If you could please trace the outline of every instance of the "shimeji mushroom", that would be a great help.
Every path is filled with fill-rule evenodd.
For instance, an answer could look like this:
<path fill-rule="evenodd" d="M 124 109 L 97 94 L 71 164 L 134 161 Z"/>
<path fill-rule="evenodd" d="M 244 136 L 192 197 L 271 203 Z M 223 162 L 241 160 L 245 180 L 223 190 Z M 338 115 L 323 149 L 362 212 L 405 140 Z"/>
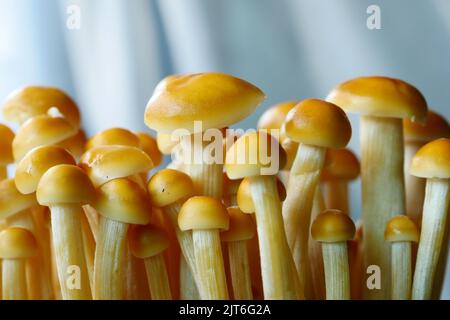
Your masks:
<path fill-rule="evenodd" d="M 391 257 L 389 244 L 384 241 L 384 229 L 389 219 L 395 215 L 406 214 L 405 205 L 404 171 L 404 147 L 402 118 L 408 118 L 418 122 L 423 122 L 427 114 L 427 105 L 423 96 L 415 87 L 401 80 L 384 77 L 361 77 L 343 83 L 334 88 L 328 96 L 327 100 L 336 104 L 348 112 L 360 114 L 360 136 L 362 191 L 362 218 L 364 226 L 364 266 L 376 265 L 380 267 L 382 273 L 380 290 L 370 290 L 366 288 L 364 292 L 365 298 L 376 299 L 389 299 Z"/>
<path fill-rule="evenodd" d="M 329 209 L 318 215 L 312 224 L 311 229 L 311 233 L 314 240 L 321 242 L 323 254 L 325 275 L 326 291 L 326 296 L 327 300 L 350 300 L 350 280 L 347 241 L 353 239 L 355 232 L 355 228 L 354 224 L 348 215 L 338 210 L 333 210 Z"/>
<path fill-rule="evenodd" d="M 308 256 L 308 245 L 312 205 L 315 193 L 318 186 L 326 155 L 327 148 L 341 148 L 346 146 L 351 136 L 351 125 L 343 110 L 331 103 L 316 99 L 309 99 L 301 101 L 288 114 L 283 125 L 283 129 L 288 138 L 300 144 L 290 171 L 286 199 L 283 204 L 283 215 L 289 247 L 293 253 L 298 249 L 300 254 L 295 254 L 294 258 L 298 273 L 300 283 L 305 289 L 306 298 L 310 298 L 308 295 L 311 284 Z"/>
<path fill-rule="evenodd" d="M 441 251 L 444 244 L 448 239 L 444 239 L 445 229 L 448 217 L 448 213 L 450 197 L 450 139 L 443 138 L 431 142 L 422 147 L 413 158 L 410 169 L 410 173 L 417 177 L 426 178 L 426 185 L 419 245 L 417 255 L 413 282 L 412 299 L 417 300 L 431 298 L 433 283 Z"/>
<path fill-rule="evenodd" d="M 391 300 L 408 300 L 411 296 L 412 270 L 412 248 L 411 243 L 419 241 L 419 232 L 417 227 L 409 217 L 403 215 L 399 215 L 390 219 L 385 230 L 385 240 L 391 243 L 392 264 L 391 273 Z"/>
<path fill-rule="evenodd" d="M 163 156 L 161 152 L 158 148 L 158 146 L 155 138 L 153 138 L 150 134 L 143 132 L 139 132 L 135 134 L 139 139 L 140 143 L 140 147 L 151 159 L 155 167 L 159 166 L 161 164 Z"/>
<path fill-rule="evenodd" d="M 229 229 L 229 217 L 226 209 L 220 201 L 212 197 L 200 196 L 195 196 L 186 201 L 181 208 L 178 218 L 178 223 L 181 230 L 184 231 L 192 230 L 193 245 L 196 263 L 197 282 L 200 295 L 203 300 L 225 300 L 229 298 L 223 258 L 220 237 L 220 231 Z"/>
<path fill-rule="evenodd" d="M 101 146 L 116 145 L 126 146 L 140 148 L 140 143 L 139 139 L 137 135 L 127 129 L 121 128 L 110 128 L 100 132 L 96 134 L 87 141 L 86 146 L 86 150 Z"/>
<path fill-rule="evenodd" d="M 85 151 L 85 147 L 87 139 L 85 134 L 83 130 L 80 129 L 75 135 L 63 141 L 58 143 L 57 145 L 65 149 L 71 153 L 74 157 L 74 158 L 79 159 L 81 156 Z"/>
<path fill-rule="evenodd" d="M 0 180 L 7 179 L 7 166 L 14 162 L 12 150 L 12 142 L 15 136 L 12 130 L 8 127 L 0 123 Z"/>
<path fill-rule="evenodd" d="M 8 228 L 0 232 L 0 257 L 2 260 L 2 300 L 27 300 L 29 297 L 27 291 L 26 266 L 26 260 L 36 255 L 37 251 L 37 247 L 36 240 L 32 233 L 26 229 L 12 227 L 14 228 Z"/>

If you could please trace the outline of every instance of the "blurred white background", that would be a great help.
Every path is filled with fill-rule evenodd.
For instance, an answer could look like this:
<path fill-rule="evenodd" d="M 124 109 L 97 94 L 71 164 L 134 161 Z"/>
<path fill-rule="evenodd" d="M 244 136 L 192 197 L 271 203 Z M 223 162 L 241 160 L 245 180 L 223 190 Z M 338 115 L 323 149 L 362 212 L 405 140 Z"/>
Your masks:
<path fill-rule="evenodd" d="M 407 0 L 216 0 L 0 0 L 0 100 L 15 88 L 29 84 L 42 84 L 58 86 L 69 92 L 78 102 L 82 110 L 84 128 L 90 134 L 108 127 L 120 126 L 136 130 L 145 129 L 143 118 L 144 108 L 157 82 L 167 74 L 209 71 L 222 71 L 245 79 L 257 85 L 266 92 L 268 99 L 254 115 L 239 125 L 244 128 L 255 126 L 258 117 L 269 105 L 285 100 L 324 97 L 334 85 L 350 78 L 363 75 L 384 75 L 404 79 L 420 89 L 433 109 L 450 119 L 450 0 L 411 1 Z M 366 24 L 369 5 L 378 5 L 381 11 L 381 29 L 370 30 Z M 70 10 L 74 4 L 80 13 L 80 29 L 69 29 L 67 23 L 74 13 Z M 353 187 L 352 211 L 356 218 L 359 214 L 359 187 L 357 183 Z M 358 122 L 351 116 L 355 135 L 350 146 L 358 151 Z M 446 277 L 447 287 L 445 298 L 450 298 L 450 277 Z"/>

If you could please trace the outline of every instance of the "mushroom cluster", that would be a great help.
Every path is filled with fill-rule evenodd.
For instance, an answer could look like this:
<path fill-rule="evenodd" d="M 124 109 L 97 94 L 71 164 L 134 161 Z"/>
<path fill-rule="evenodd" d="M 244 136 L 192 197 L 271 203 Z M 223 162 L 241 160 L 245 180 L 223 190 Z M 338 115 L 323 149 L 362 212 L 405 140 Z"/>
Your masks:
<path fill-rule="evenodd" d="M 144 122 L 156 135 L 119 128 L 108 128 L 87 139 L 82 129 L 79 108 L 66 93 L 57 88 L 32 86 L 15 91 L 3 102 L 3 119 L 20 125 L 16 133 L 0 123 L 0 224 L 1 300 L 169 300 L 173 299 L 236 300 L 266 299 L 271 300 L 438 299 L 441 291 L 447 259 L 450 224 L 448 217 L 450 198 L 450 126 L 442 116 L 429 110 L 423 95 L 413 86 L 401 80 L 384 77 L 361 77 L 339 84 L 325 98 L 282 102 L 264 111 L 254 130 L 229 129 L 251 115 L 265 99 L 264 93 L 251 83 L 227 74 L 212 72 L 168 76 L 158 84 L 145 109 Z M 349 184 L 360 177 L 362 190 L 361 218 L 355 225 L 350 212 L 352 197 Z M 346 148 L 353 132 L 346 112 L 360 114 L 360 156 Z"/>

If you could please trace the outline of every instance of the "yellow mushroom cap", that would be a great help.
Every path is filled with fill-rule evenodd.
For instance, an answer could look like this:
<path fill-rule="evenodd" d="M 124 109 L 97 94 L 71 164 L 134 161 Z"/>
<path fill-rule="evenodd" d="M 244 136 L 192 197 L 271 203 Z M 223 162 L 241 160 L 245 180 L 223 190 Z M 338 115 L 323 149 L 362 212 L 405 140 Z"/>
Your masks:
<path fill-rule="evenodd" d="M 16 162 L 20 161 L 25 155 L 29 151 L 34 148 L 39 146 L 57 144 L 77 134 L 78 130 L 77 128 L 72 126 L 65 118 L 59 117 L 54 117 L 46 115 L 42 115 L 30 119 L 24 123 L 17 133 L 12 143 L 14 158 Z"/>
<path fill-rule="evenodd" d="M 333 180 L 337 179 L 350 180 L 356 179 L 360 173 L 360 167 L 359 160 L 351 150 L 347 149 L 328 149 L 326 155 L 325 164 L 322 173 L 322 180 Z"/>
<path fill-rule="evenodd" d="M 15 183 L 13 179 L 7 179 L 0 181 L 0 220 L 6 218 L 24 210 L 32 207 L 38 205 L 36 198 L 34 194 L 25 195 L 20 193 L 17 189 Z"/>
<path fill-rule="evenodd" d="M 162 153 L 166 155 L 170 155 L 172 151 L 172 150 L 179 142 L 179 138 L 177 135 L 173 135 L 169 133 L 158 133 L 157 136 L 157 144 L 158 148 Z"/>
<path fill-rule="evenodd" d="M 297 104 L 287 115 L 283 126 L 286 136 L 296 142 L 317 146 L 331 148 L 341 148 L 346 146 L 350 139 L 352 132 L 351 125 L 344 111 L 334 104 L 318 99 L 306 99 Z"/>
<path fill-rule="evenodd" d="M 86 136 L 83 130 L 79 130 L 77 134 L 59 143 L 58 144 L 58 145 L 67 150 L 75 157 L 78 158 L 85 152 L 86 140 Z"/>
<path fill-rule="evenodd" d="M 202 121 L 203 130 L 214 128 L 223 128 L 235 123 L 249 116 L 265 98 L 264 93 L 259 89 L 248 82 L 226 74 L 213 72 L 184 75 L 173 75 L 162 80 L 157 86 L 146 108 L 144 120 L 147 126 L 159 132 L 168 133 L 181 128 L 185 129 L 192 133 L 194 132 L 194 121 Z"/>
<path fill-rule="evenodd" d="M 95 147 L 111 145 L 118 145 L 134 147 L 140 148 L 140 143 L 139 139 L 136 134 L 126 129 L 122 128 L 111 128 L 100 132 L 90 138 L 86 144 L 86 150 L 88 150 Z"/>
<path fill-rule="evenodd" d="M 259 129 L 280 129 L 288 113 L 299 101 L 286 101 L 288 102 L 283 102 L 275 105 L 271 107 L 264 112 L 259 119 L 257 127 Z"/>
<path fill-rule="evenodd" d="M 39 181 L 46 171 L 52 167 L 61 164 L 76 165 L 76 162 L 71 154 L 66 150 L 57 146 L 42 146 L 34 149 L 27 153 L 23 159 L 17 164 L 15 178 L 15 183 L 18 190 L 24 194 L 28 194 L 36 192 Z"/>
<path fill-rule="evenodd" d="M 387 223 L 384 236 L 386 241 L 391 242 L 419 242 L 419 232 L 417 227 L 414 223 L 409 217 L 403 215 L 399 215 L 390 219 Z"/>
<path fill-rule="evenodd" d="M 276 139 L 266 132 L 261 131 L 247 133 L 241 136 L 228 150 L 226 154 L 225 168 L 229 179 L 240 179 L 251 176 L 266 175 L 276 175 L 280 168 L 284 167 L 286 163 L 286 153 L 280 145 L 277 139 Z"/>
<path fill-rule="evenodd" d="M 418 89 L 407 83 L 401 80 L 385 77 L 372 76 L 356 78 L 340 84 L 331 91 L 326 100 L 336 104 L 348 112 L 357 113 L 362 115 L 397 118 L 407 118 L 417 122 L 422 122 L 426 119 L 427 111 L 427 104 L 423 96 Z"/>
<path fill-rule="evenodd" d="M 60 164 L 49 169 L 41 178 L 38 184 L 36 195 L 39 204 L 46 206 L 70 204 L 78 204 L 82 205 L 91 203 L 95 195 L 95 189 L 88 177 L 81 168 L 73 165 L 64 164 Z"/>
<path fill-rule="evenodd" d="M 194 192 L 194 186 L 190 176 L 182 172 L 171 169 L 163 169 L 153 175 L 148 184 L 148 190 L 152 204 L 157 207 L 164 207 L 174 203 L 179 200 L 192 196 Z"/>
<path fill-rule="evenodd" d="M 222 232 L 221 237 L 222 241 L 228 242 L 237 241 L 243 241 L 248 240 L 253 238 L 255 234 L 255 229 L 254 222 L 251 216 L 243 212 L 237 207 L 229 207 L 227 209 L 229 216 L 229 226 L 228 230 Z"/>
<path fill-rule="evenodd" d="M 159 149 L 155 138 L 154 138 L 150 135 L 144 132 L 138 132 L 136 134 L 139 139 L 141 148 L 151 159 L 155 167 L 160 165 L 162 161 L 163 156 Z"/>
<path fill-rule="evenodd" d="M 227 211 L 223 204 L 218 200 L 210 197 L 202 196 L 196 196 L 187 200 L 183 205 L 179 213 L 178 220 L 179 227 L 182 231 L 193 230 L 201 230 L 214 229 L 227 230 L 229 226 L 229 216 Z"/>
<path fill-rule="evenodd" d="M 298 151 L 299 145 L 300 144 L 288 138 L 285 138 L 282 143 L 282 147 L 286 154 L 286 163 L 283 169 L 286 170 L 290 170 L 295 159 Z"/>
<path fill-rule="evenodd" d="M 410 174 L 423 178 L 433 178 L 450 179 L 450 139 L 443 138 L 441 139 L 435 140 L 425 145 L 414 155 L 410 168 Z"/>
<path fill-rule="evenodd" d="M 0 258 L 5 259 L 24 259 L 32 257 L 36 255 L 38 250 L 37 246 L 37 242 L 33 234 L 29 231 L 25 229 L 16 227 L 12 227 L 4 230 L 0 232 Z"/>
<path fill-rule="evenodd" d="M 153 163 L 149 156 L 139 148 L 119 145 L 106 145 L 90 149 L 80 158 L 81 167 L 85 170 L 95 187 L 97 187 L 113 179 L 125 177 L 140 173 L 145 173 L 153 168 Z"/>
<path fill-rule="evenodd" d="M 109 181 L 101 186 L 98 190 L 96 199 L 92 205 L 100 214 L 109 219 L 126 223 L 144 225 L 148 224 L 150 220 L 152 210 L 150 200 L 145 190 L 142 189 L 137 183 L 125 178 L 120 178 Z"/>
<path fill-rule="evenodd" d="M 330 243 L 335 242 L 342 242 L 353 239 L 355 232 L 355 226 L 352 220 L 348 215 L 343 213 L 339 210 L 326 210 L 319 214 L 313 222 L 311 228 L 311 234 L 313 239 L 317 241 Z"/>
<path fill-rule="evenodd" d="M 244 178 L 240 184 L 238 189 L 237 196 L 237 202 L 238 206 L 242 212 L 249 214 L 255 212 L 255 207 L 252 198 L 250 186 L 250 178 Z M 286 190 L 283 183 L 277 178 L 277 188 L 280 200 L 280 201 L 284 201 L 286 197 Z"/>
<path fill-rule="evenodd" d="M 408 119 L 403 119 L 404 133 L 404 137 L 406 142 L 410 142 L 425 143 L 441 138 L 450 138 L 450 128 L 449 124 L 444 117 L 432 111 L 429 111 L 426 120 L 425 124 L 416 123 Z"/>
<path fill-rule="evenodd" d="M 14 162 L 12 150 L 12 144 L 14 137 L 15 136 L 13 131 L 8 127 L 6 125 L 0 124 L 0 166 L 5 166 L 9 164 Z"/>
<path fill-rule="evenodd" d="M 129 246 L 131 251 L 133 255 L 139 258 L 144 259 L 157 255 L 161 253 L 166 250 L 169 246 L 169 240 L 166 232 L 159 228 L 151 224 L 146 225 L 141 225 L 133 226 L 130 230 L 128 238 L 129 242 Z"/>
<path fill-rule="evenodd" d="M 73 100 L 64 92 L 58 88 L 37 86 L 28 86 L 14 92 L 8 97 L 3 106 L 3 115 L 6 120 L 22 124 L 29 119 L 41 115 L 49 114 L 49 109 L 56 108 L 60 114 L 62 114 L 73 127 L 77 129 L 80 124 L 80 114 L 77 106 Z"/>

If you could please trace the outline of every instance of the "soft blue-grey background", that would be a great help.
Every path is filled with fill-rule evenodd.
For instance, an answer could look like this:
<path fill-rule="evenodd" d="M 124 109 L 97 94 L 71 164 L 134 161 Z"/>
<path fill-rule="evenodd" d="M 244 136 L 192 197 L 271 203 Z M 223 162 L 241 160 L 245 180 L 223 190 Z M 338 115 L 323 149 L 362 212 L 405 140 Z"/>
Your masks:
<path fill-rule="evenodd" d="M 155 85 L 163 77 L 169 74 L 205 71 L 224 71 L 253 82 L 266 92 L 268 99 L 256 113 L 240 125 L 246 128 L 255 126 L 258 116 L 270 105 L 284 100 L 324 97 L 332 87 L 343 80 L 362 75 L 385 75 L 401 78 L 415 85 L 423 92 L 432 108 L 450 119 L 450 0 L 162 0 L 0 0 L 0 100 L 13 89 L 28 84 L 47 84 L 62 87 L 73 95 L 79 103 L 83 113 L 83 125 L 89 134 L 113 126 L 121 126 L 136 130 L 146 129 L 143 123 L 143 111 Z M 366 25 L 368 5 L 380 5 L 382 30 L 369 30 Z M 81 30 L 70 30 L 66 27 L 68 5 L 77 4 L 81 10 Z M 352 210 L 355 217 L 359 214 L 359 186 L 357 182 L 352 188 Z M 359 150 L 356 133 L 350 144 L 353 149 Z M 357 118 L 351 117 L 355 134 L 358 130 Z M 446 277 L 447 287 L 450 287 L 450 277 Z M 450 288 L 444 297 L 450 298 Z"/>

